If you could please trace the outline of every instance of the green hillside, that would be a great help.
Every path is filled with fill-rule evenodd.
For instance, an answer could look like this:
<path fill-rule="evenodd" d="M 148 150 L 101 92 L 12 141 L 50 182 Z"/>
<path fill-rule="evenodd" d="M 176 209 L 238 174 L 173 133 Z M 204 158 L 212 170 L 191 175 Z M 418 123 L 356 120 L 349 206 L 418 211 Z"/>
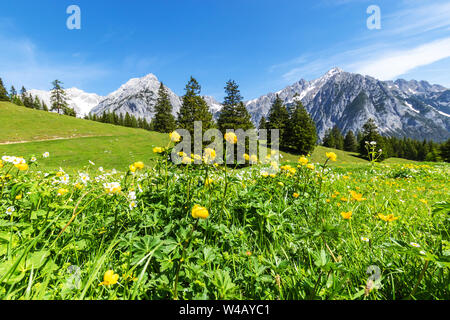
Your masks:
<path fill-rule="evenodd" d="M 34 156 L 40 157 L 44 152 L 49 152 L 51 156 L 40 161 L 40 165 L 47 168 L 79 169 L 88 164 L 89 160 L 106 169 L 124 169 L 133 161 L 148 161 L 156 156 L 151 149 L 156 146 L 166 146 L 168 138 L 165 134 L 90 121 L 27 108 L 4 102 L 0 102 L 0 156 L 9 155 L 29 157 Z M 311 156 L 311 161 L 323 163 L 325 159 L 325 152 L 332 151 L 338 155 L 338 161 L 332 165 L 351 165 L 368 163 L 353 153 L 317 146 Z M 282 152 L 284 162 L 296 162 L 299 156 Z M 388 159 L 385 163 L 402 163 L 411 161 L 401 159 Z"/>

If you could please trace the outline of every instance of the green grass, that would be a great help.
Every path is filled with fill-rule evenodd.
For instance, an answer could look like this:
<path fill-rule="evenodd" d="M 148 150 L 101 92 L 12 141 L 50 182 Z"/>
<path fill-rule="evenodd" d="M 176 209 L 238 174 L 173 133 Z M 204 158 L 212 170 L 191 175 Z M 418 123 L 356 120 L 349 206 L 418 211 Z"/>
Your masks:
<path fill-rule="evenodd" d="M 167 145 L 167 135 L 159 133 L 84 120 L 26 108 L 3 102 L 0 105 L 0 121 L 2 125 L 0 130 L 0 155 L 11 155 L 28 157 L 35 156 L 39 158 L 45 152 L 49 152 L 51 156 L 47 159 L 41 161 L 41 165 L 45 168 L 53 169 L 61 167 L 65 169 L 78 169 L 88 165 L 89 160 L 93 161 L 97 166 L 102 166 L 109 169 L 124 169 L 134 161 L 146 161 L 156 156 L 152 150 L 154 146 Z M 23 143 L 7 144 L 2 143 L 21 141 L 32 141 Z M 47 139 L 57 139 L 59 140 L 37 141 Z"/>
<path fill-rule="evenodd" d="M 167 135 L 148 131 L 101 123 L 20 107 L 10 103 L 0 102 L 0 121 L 2 125 L 0 129 L 0 156 L 7 155 L 22 156 L 28 158 L 32 156 L 38 157 L 45 152 L 49 152 L 51 157 L 42 161 L 41 166 L 48 169 L 56 169 L 61 167 L 66 170 L 79 169 L 88 164 L 89 160 L 94 162 L 98 166 L 110 169 L 124 170 L 132 161 L 147 161 L 156 157 L 152 150 L 156 146 L 165 146 L 167 142 Z M 366 160 L 359 158 L 357 153 L 352 153 L 325 147 L 317 146 L 311 156 L 311 161 L 315 163 L 323 163 L 325 159 L 325 152 L 333 151 L 338 155 L 338 161 L 332 166 L 349 166 L 367 164 Z M 297 162 L 299 155 L 282 152 L 284 162 Z M 413 162 L 408 160 L 392 158 L 384 162 L 389 164 Z M 10 142 L 20 142 L 11 144 L 4 144 Z"/>

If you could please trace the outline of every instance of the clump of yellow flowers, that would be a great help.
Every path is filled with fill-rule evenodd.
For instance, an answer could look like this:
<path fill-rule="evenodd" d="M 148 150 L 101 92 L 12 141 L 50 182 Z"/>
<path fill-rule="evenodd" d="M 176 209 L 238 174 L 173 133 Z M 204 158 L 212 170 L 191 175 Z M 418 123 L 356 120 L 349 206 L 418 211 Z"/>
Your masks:
<path fill-rule="evenodd" d="M 119 276 L 118 274 L 115 274 L 113 270 L 110 270 L 106 271 L 103 278 L 103 282 L 102 282 L 98 285 L 103 285 L 108 286 L 116 284 L 118 282 Z"/>
<path fill-rule="evenodd" d="M 334 162 L 337 160 L 337 155 L 333 152 L 326 152 L 326 157 L 330 160 Z"/>
<path fill-rule="evenodd" d="M 129 166 L 129 170 L 132 172 L 136 172 L 138 170 L 142 170 L 144 167 L 145 166 L 144 163 L 139 161 L 134 163 Z"/>
<path fill-rule="evenodd" d="M 224 135 L 225 140 L 231 144 L 236 144 L 237 142 L 237 138 L 236 134 L 232 132 L 229 132 Z"/>
<path fill-rule="evenodd" d="M 191 213 L 193 218 L 198 219 L 198 218 L 203 219 L 204 219 L 208 218 L 209 214 L 208 210 L 204 207 L 198 205 L 194 205 L 194 206 Z"/>

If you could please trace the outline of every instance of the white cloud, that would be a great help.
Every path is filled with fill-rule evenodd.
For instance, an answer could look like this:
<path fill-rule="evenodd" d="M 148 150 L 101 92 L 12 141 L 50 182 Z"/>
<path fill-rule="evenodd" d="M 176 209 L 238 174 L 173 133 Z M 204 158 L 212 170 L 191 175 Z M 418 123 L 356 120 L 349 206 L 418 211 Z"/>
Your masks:
<path fill-rule="evenodd" d="M 381 54 L 376 58 L 363 61 L 350 65 L 350 68 L 355 70 L 358 73 L 369 75 L 382 80 L 392 79 L 398 76 L 406 73 L 418 67 L 430 64 L 443 59 L 450 57 L 450 37 L 449 37 L 418 46 L 411 49 L 388 52 Z"/>

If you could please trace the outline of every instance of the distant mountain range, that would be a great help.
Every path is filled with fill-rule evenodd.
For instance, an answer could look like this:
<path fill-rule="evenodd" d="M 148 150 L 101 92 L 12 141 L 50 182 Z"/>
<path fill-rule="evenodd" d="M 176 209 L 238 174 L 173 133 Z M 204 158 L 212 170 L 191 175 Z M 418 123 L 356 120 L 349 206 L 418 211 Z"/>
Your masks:
<path fill-rule="evenodd" d="M 255 125 L 258 125 L 262 116 L 266 116 L 277 95 L 289 106 L 293 103 L 294 98 L 297 94 L 315 121 L 319 137 L 323 138 L 326 130 L 336 125 L 345 133 L 349 130 L 358 131 L 369 118 L 374 119 L 381 133 L 385 135 L 404 136 L 416 139 L 431 139 L 439 142 L 450 138 L 450 90 L 440 85 L 432 85 L 425 81 L 410 80 L 383 81 L 367 76 L 346 72 L 338 68 L 333 68 L 320 78 L 311 81 L 301 80 L 275 93 L 269 93 L 245 103 Z M 129 113 L 135 116 L 149 120 L 154 116 L 153 107 L 156 103 L 160 83 L 155 75 L 151 74 L 144 77 L 131 79 L 117 90 L 105 97 L 87 93 L 75 88 L 67 90 L 71 105 L 82 116 L 90 112 L 99 115 L 104 112 Z M 215 118 L 219 116 L 222 105 L 211 96 L 203 96 Z M 183 100 L 167 87 L 173 110 L 173 114 L 176 115 Z M 50 93 L 45 91 L 30 90 L 31 94 L 36 95 L 50 105 L 49 101 Z"/>

